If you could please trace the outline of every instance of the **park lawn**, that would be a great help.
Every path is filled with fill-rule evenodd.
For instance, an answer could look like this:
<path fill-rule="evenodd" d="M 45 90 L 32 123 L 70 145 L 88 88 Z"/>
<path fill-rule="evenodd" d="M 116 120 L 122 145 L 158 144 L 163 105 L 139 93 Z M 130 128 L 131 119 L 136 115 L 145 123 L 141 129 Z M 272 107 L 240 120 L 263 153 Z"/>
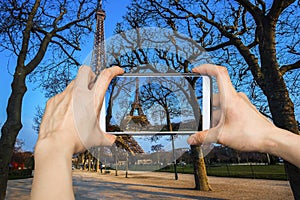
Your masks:
<path fill-rule="evenodd" d="M 244 178 L 271 179 L 274 180 L 287 180 L 287 178 L 284 167 L 283 165 L 214 165 L 212 166 L 206 166 L 207 174 L 210 176 L 231 177 Z M 189 165 L 182 167 L 177 166 L 177 172 L 180 173 L 193 173 L 193 167 Z M 174 173 L 174 168 L 172 166 L 168 166 L 164 168 L 157 171 L 172 172 Z"/>

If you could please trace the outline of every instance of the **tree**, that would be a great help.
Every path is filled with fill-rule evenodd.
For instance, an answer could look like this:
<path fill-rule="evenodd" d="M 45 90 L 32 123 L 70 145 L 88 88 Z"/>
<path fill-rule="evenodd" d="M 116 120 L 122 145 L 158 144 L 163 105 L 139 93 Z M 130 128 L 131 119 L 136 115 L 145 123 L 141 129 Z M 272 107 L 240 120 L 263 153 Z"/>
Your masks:
<path fill-rule="evenodd" d="M 160 165 L 161 161 L 160 162 L 159 152 L 163 150 L 163 145 L 161 144 L 155 144 L 157 145 L 152 145 L 151 147 L 151 151 L 158 153 L 157 154 L 157 165 Z"/>
<path fill-rule="evenodd" d="M 13 152 L 15 153 L 20 152 L 24 151 L 22 149 L 25 143 L 23 140 L 17 139 L 16 140 Z"/>
<path fill-rule="evenodd" d="M 192 72 L 191 70 L 195 64 L 203 62 L 207 60 L 207 57 L 201 48 L 195 46 L 195 44 L 191 44 L 181 40 L 181 35 L 169 30 L 146 28 L 138 28 L 128 31 L 123 30 L 119 25 L 117 29 L 118 36 L 114 37 L 112 42 L 108 42 L 109 62 L 124 67 L 127 71 L 135 73 L 182 73 Z M 183 94 L 180 96 L 185 96 L 184 100 L 189 102 L 192 107 L 190 112 L 199 123 L 197 127 L 202 128 L 202 118 L 199 106 L 192 102 L 198 102 L 197 98 L 201 98 L 201 95 L 197 97 L 193 90 L 187 89 L 188 84 L 193 88 L 197 79 L 186 79 L 185 88 L 179 83 L 174 83 L 177 87 Z M 200 177 L 195 174 L 197 180 L 202 179 L 202 181 L 196 181 L 196 189 L 206 190 L 210 190 L 206 175 L 206 171 L 203 171 L 196 174 L 204 175 Z M 167 114 L 169 110 L 164 102 L 158 103 L 159 101 L 154 98 L 150 99 L 147 97 L 150 101 L 146 102 L 151 106 L 161 105 L 166 114 L 166 118 L 171 116 Z M 204 160 L 199 157 L 193 161 L 200 163 L 197 166 L 204 165 Z M 168 92 L 166 88 L 162 89 L 162 94 L 154 94 L 157 95 L 163 96 Z M 201 148 L 195 149 L 192 150 L 198 151 L 195 155 L 202 155 Z M 144 93 L 147 93 L 151 95 L 152 91 L 148 92 L 145 89 Z M 141 100 L 143 101 L 143 91 L 141 91 Z M 199 168 L 196 170 L 204 170 L 205 166 Z M 174 110 L 174 114 L 178 115 L 178 111 Z M 170 130 L 171 127 L 167 127 L 166 130 Z M 172 124 L 167 121 L 168 126 Z M 151 84 L 147 89 L 151 89 Z M 171 42 L 176 40 L 176 43 Z M 201 185 L 197 183 L 204 183 Z"/>
<path fill-rule="evenodd" d="M 167 131 L 172 131 L 175 129 L 172 125 L 172 118 L 175 118 L 181 114 L 180 106 L 175 94 L 174 88 L 169 88 L 172 86 L 168 85 L 161 85 L 160 86 L 159 81 L 164 81 L 160 79 L 156 80 L 152 77 L 151 82 L 146 84 L 141 87 L 141 92 L 140 99 L 141 103 L 146 110 L 153 108 L 154 104 L 160 105 L 163 109 L 165 113 L 166 117 L 166 127 L 162 127 Z"/>
<path fill-rule="evenodd" d="M 28 169 L 34 169 L 34 166 L 33 153 L 28 151 L 27 152 L 23 150 L 23 148 L 24 144 L 25 144 L 23 140 L 17 139 L 16 140 L 15 146 L 14 148 L 12 157 L 10 163 L 10 164 L 14 165 L 15 164 L 17 165 L 10 169 L 15 169 L 21 167 L 22 169 L 25 167 Z"/>
<path fill-rule="evenodd" d="M 91 28 L 94 18 L 97 2 L 92 0 L 73 1 L 67 0 L 58 0 L 54 1 L 46 0 L 24 0 L 20 1 L 12 0 L 8 1 L 1 1 L 0 6 L 1 10 L 0 35 L 0 41 L 1 49 L 7 51 L 11 52 L 13 56 L 17 58 L 13 80 L 11 86 L 12 91 L 7 104 L 7 118 L 1 130 L 0 149 L 0 200 L 4 199 L 6 191 L 8 174 L 8 165 L 12 156 L 13 149 L 18 133 L 22 127 L 21 116 L 23 98 L 27 90 L 26 82 L 30 74 L 34 79 L 42 75 L 48 75 L 57 71 L 64 70 L 63 67 L 79 64 L 74 57 L 74 53 L 80 49 L 80 43 L 84 37 L 91 32 Z M 48 57 L 48 62 L 41 63 Z M 51 63 L 50 57 L 53 59 Z"/>
<path fill-rule="evenodd" d="M 207 62 L 209 59 L 201 47 L 195 42 L 186 40 L 186 37 L 170 29 L 170 30 L 150 28 L 144 28 L 151 17 L 149 19 L 149 12 L 139 11 L 133 2 L 133 4 L 125 17 L 125 21 L 117 26 L 116 31 L 119 35 L 113 38 L 113 41 L 109 42 L 108 53 L 109 56 L 108 63 L 115 64 L 122 66 L 129 72 L 138 73 L 186 73 L 191 72 L 191 69 L 201 63 Z M 196 166 L 201 166 L 196 169 L 198 173 L 195 173 L 196 189 L 201 190 L 210 190 L 204 164 L 204 158 L 199 156 L 202 155 L 201 148 L 193 148 L 193 150 L 198 157 L 194 161 Z M 198 127 L 202 128 L 202 118 L 200 114 L 200 108 L 196 106 L 192 111 L 199 123 Z M 191 102 L 197 102 L 195 94 L 185 92 L 186 99 Z M 194 85 L 193 80 L 188 80 L 191 86 Z"/>
<path fill-rule="evenodd" d="M 272 120 L 276 126 L 298 134 L 299 132 L 296 120 L 294 104 L 299 106 L 299 75 L 300 61 L 299 57 L 300 47 L 300 40 L 298 34 L 300 28 L 299 15 L 299 1 L 293 0 L 275 0 L 271 1 L 255 0 L 248 1 L 244 0 L 227 1 L 223 0 L 172 1 L 154 0 L 145 1 L 143 0 L 134 0 L 125 19 L 130 19 L 131 24 L 138 24 L 138 22 L 143 21 L 143 25 L 153 25 L 170 28 L 176 32 L 181 32 L 189 35 L 185 40 L 195 41 L 213 56 L 216 64 L 227 66 L 232 76 L 236 78 L 237 86 L 243 86 L 239 89 L 247 91 L 248 95 L 254 100 L 253 95 L 258 92 L 263 93 L 264 97 L 259 96 L 259 100 L 267 99 L 268 105 L 268 109 L 263 111 L 269 112 Z M 286 167 L 295 199 L 300 199 L 300 172 L 298 168 L 285 161 Z M 249 86 L 245 86 L 248 82 Z"/>
<path fill-rule="evenodd" d="M 44 114 L 44 110 L 39 106 L 36 107 L 36 112 L 34 118 L 33 117 L 33 122 L 32 129 L 38 134 L 40 129 L 40 125 L 42 120 L 42 118 Z"/>
<path fill-rule="evenodd" d="M 151 147 L 151 151 L 159 152 L 160 151 L 163 149 L 163 145 L 162 144 L 158 144 L 156 145 L 152 145 Z"/>

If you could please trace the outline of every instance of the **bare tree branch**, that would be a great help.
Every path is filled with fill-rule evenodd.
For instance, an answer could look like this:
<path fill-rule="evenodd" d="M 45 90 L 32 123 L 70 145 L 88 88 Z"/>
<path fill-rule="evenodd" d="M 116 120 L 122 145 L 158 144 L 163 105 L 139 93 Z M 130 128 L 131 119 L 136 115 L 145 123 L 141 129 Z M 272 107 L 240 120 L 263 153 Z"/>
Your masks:
<path fill-rule="evenodd" d="M 61 43 L 53 40 L 51 40 L 51 42 L 59 46 L 62 51 L 66 54 L 69 59 L 73 61 L 75 65 L 80 66 L 80 64 L 72 55 L 76 49 L 74 48 L 72 52 L 70 54 Z"/>
<path fill-rule="evenodd" d="M 33 21 L 38 9 L 40 4 L 40 0 L 36 0 L 32 9 L 28 17 L 25 30 L 23 32 L 23 39 L 20 53 L 19 54 L 17 62 L 18 66 L 20 67 L 24 65 L 28 49 L 29 42 L 30 38 L 30 34 L 34 23 Z"/>
<path fill-rule="evenodd" d="M 300 60 L 298 60 L 298 61 L 292 64 L 287 65 L 283 65 L 280 69 L 280 73 L 283 75 L 287 72 L 295 69 L 299 69 L 300 67 Z"/>
<path fill-rule="evenodd" d="M 80 27 L 80 22 L 83 22 L 88 19 L 92 16 L 94 15 L 94 11 L 91 12 L 86 16 L 82 18 L 78 19 L 66 24 L 67 25 L 65 25 L 61 27 L 57 28 L 56 32 L 58 32 L 68 29 L 72 26 L 75 25 L 79 25 Z M 85 28 L 89 28 L 91 27 L 87 27 Z"/>
<path fill-rule="evenodd" d="M 58 34 L 56 34 L 52 37 L 56 37 L 60 39 L 66 44 L 68 45 L 66 46 L 69 46 L 76 50 L 81 50 L 81 48 L 77 45 L 76 45 L 71 42 L 66 38 Z M 53 39 L 52 41 L 54 41 Z"/>
<path fill-rule="evenodd" d="M 204 49 L 209 52 L 209 51 L 213 51 L 224 48 L 224 47 L 228 46 L 233 45 L 232 41 L 226 41 L 228 42 L 221 43 L 217 45 L 210 47 Z"/>
<path fill-rule="evenodd" d="M 284 9 L 288 7 L 288 6 L 294 2 L 296 1 L 294 0 L 274 0 L 271 8 L 267 16 L 272 19 L 277 21 L 278 19 L 278 18 Z"/>
<path fill-rule="evenodd" d="M 253 75 L 258 82 L 262 83 L 263 81 L 263 74 L 258 63 L 258 59 L 251 53 L 249 48 L 243 44 L 243 42 L 234 34 L 230 32 L 221 24 L 211 19 L 209 19 L 205 16 L 201 14 L 197 13 L 196 14 L 186 9 L 181 5 L 178 5 L 181 11 L 182 11 L 188 14 L 184 16 L 178 16 L 175 12 L 170 9 L 159 4 L 155 1 L 157 6 L 161 8 L 166 12 L 170 12 L 173 18 L 184 19 L 191 17 L 195 19 L 199 18 L 218 29 L 222 35 L 229 39 L 230 40 L 226 43 L 221 44 L 221 46 L 224 45 L 223 47 L 230 45 L 228 44 L 230 43 L 234 45 L 239 51 L 245 59 L 249 66 Z M 247 1 L 241 0 L 245 5 L 252 9 L 253 15 L 257 15 L 254 17 L 257 17 L 261 15 L 261 10 L 260 10 L 253 5 Z"/>
<path fill-rule="evenodd" d="M 251 13 L 251 14 L 257 23 L 260 23 L 263 17 L 263 13 L 264 14 L 257 6 L 253 5 L 250 1 L 246 0 L 234 0 L 243 6 L 244 6 L 246 10 L 247 9 L 248 12 Z"/>
<path fill-rule="evenodd" d="M 46 52 L 48 46 L 50 42 L 53 35 L 53 33 L 48 33 L 44 38 L 41 43 L 39 49 L 37 53 L 34 57 L 26 66 L 26 74 L 30 74 L 37 66 L 42 60 Z"/>
<path fill-rule="evenodd" d="M 262 0 L 257 0 L 257 1 L 262 7 L 262 12 L 265 13 L 266 11 L 266 5 L 264 1 Z"/>
<path fill-rule="evenodd" d="M 63 16 L 66 12 L 64 8 L 63 10 L 55 20 L 54 19 L 53 26 L 53 30 L 49 33 L 44 30 L 37 28 L 34 29 L 36 30 L 44 34 L 45 34 L 45 36 L 42 41 L 39 49 L 37 53 L 33 59 L 27 64 L 26 69 L 26 73 L 28 74 L 32 72 L 36 67 L 38 62 L 39 63 L 40 63 L 44 56 L 46 52 L 46 50 L 50 42 L 52 42 L 60 46 L 62 50 L 67 56 L 68 57 L 73 60 L 76 65 L 80 65 L 79 64 L 75 59 L 70 56 L 71 54 L 68 53 L 63 46 L 63 45 L 59 44 L 55 41 L 51 39 L 51 38 L 55 36 L 59 38 L 65 42 L 68 45 L 72 47 L 77 50 L 80 48 L 76 45 L 74 45 L 65 38 L 56 33 L 58 33 L 68 29 L 73 26 L 78 25 L 91 17 L 94 13 L 95 9 L 93 10 L 88 14 L 84 17 L 70 22 L 63 26 L 59 27 L 57 27 L 57 25 L 58 21 L 62 19 Z"/>
<path fill-rule="evenodd" d="M 66 14 L 67 10 L 63 7 L 63 5 L 60 6 L 60 11 L 61 11 L 59 15 L 57 16 L 53 22 L 53 26 L 55 30 L 57 27 L 58 22 L 64 18 L 62 17 Z"/>

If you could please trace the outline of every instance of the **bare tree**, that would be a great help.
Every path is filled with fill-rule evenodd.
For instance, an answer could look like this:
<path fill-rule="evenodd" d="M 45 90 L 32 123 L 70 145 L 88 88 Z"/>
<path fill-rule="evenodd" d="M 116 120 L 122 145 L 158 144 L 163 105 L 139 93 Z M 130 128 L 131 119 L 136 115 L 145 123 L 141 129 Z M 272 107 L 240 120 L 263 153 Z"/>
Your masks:
<path fill-rule="evenodd" d="M 33 119 L 33 123 L 32 127 L 35 132 L 36 130 L 37 135 L 39 133 L 41 121 L 42 121 L 42 118 L 44 114 L 44 112 L 43 108 L 42 108 L 39 106 L 36 107 L 36 112 L 34 117 Z"/>
<path fill-rule="evenodd" d="M 157 162 L 156 162 L 159 167 L 161 162 L 160 159 L 160 153 L 163 149 L 164 146 L 161 144 L 156 144 L 151 146 L 151 151 L 156 152 L 157 156 Z"/>
<path fill-rule="evenodd" d="M 165 113 L 166 117 L 166 126 L 162 128 L 164 130 L 173 132 L 174 128 L 171 119 L 174 118 L 178 117 L 181 113 L 181 111 L 180 106 L 178 101 L 179 101 L 176 97 L 174 89 L 174 88 L 167 87 L 171 85 L 161 85 L 156 82 L 148 83 L 142 86 L 141 88 L 141 92 L 140 99 L 142 104 L 146 110 L 151 109 L 155 104 L 160 105 L 163 109 Z M 158 81 L 161 79 L 155 80 L 156 79 L 153 80 Z"/>
<path fill-rule="evenodd" d="M 119 36 L 114 38 L 112 42 L 109 42 L 108 51 L 108 63 L 117 64 L 124 67 L 126 71 L 142 73 L 153 73 L 162 72 L 166 73 L 173 72 L 190 72 L 194 65 L 210 60 L 206 56 L 201 47 L 197 46 L 197 43 L 186 42 L 185 37 L 182 41 L 182 36 L 173 31 L 168 30 L 147 28 L 146 29 L 133 27 L 139 27 L 138 23 L 132 22 L 136 19 L 132 19 L 130 22 L 128 18 L 129 28 L 135 28 L 128 31 L 120 25 L 118 26 L 116 31 Z M 196 174 L 196 189 L 207 190 L 211 189 L 208 183 L 204 163 L 199 161 L 204 158 L 199 157 L 193 161 L 199 163 L 194 166 L 202 166 L 196 170 L 204 170 Z M 202 127 L 200 111 L 202 111 L 193 102 L 197 102 L 197 98 L 191 90 L 185 90 L 188 88 L 181 88 L 181 90 L 186 98 L 183 98 L 193 106 L 192 112 L 199 121 L 198 127 Z M 188 79 L 187 82 L 193 87 L 195 84 L 196 79 Z M 194 155 L 202 155 L 201 149 L 193 148 L 196 151 Z M 165 110 L 169 111 L 169 110 L 164 103 L 158 104 L 158 100 L 154 105 L 159 105 L 166 108 Z M 130 26 L 131 21 L 135 26 Z M 180 88 L 180 84 L 175 84 Z M 166 114 L 167 118 L 170 116 Z M 203 176 L 198 176 L 199 174 Z"/>
<path fill-rule="evenodd" d="M 297 34 L 299 31 L 299 1 L 293 0 L 275 0 L 271 1 L 253 0 L 249 1 L 241 0 L 230 1 L 222 0 L 173 1 L 155 0 L 143 1 L 145 0 L 134 0 L 125 19 L 131 22 L 129 24 L 137 24 L 142 20 L 144 25 L 152 25 L 170 28 L 176 32 L 181 32 L 187 35 L 187 40 L 191 39 L 199 44 L 215 58 L 215 63 L 222 65 L 227 66 L 229 70 L 238 86 L 245 85 L 239 90 L 246 90 L 250 97 L 256 96 L 261 93 L 265 95 L 259 95 L 258 100 L 267 100 L 268 104 L 268 109 L 263 105 L 258 108 L 270 113 L 271 118 L 276 126 L 283 128 L 298 134 L 299 132 L 296 120 L 294 104 L 299 106 L 299 74 L 300 63 L 299 55 L 300 49 L 300 40 Z M 285 161 L 285 163 L 294 195 L 296 199 L 300 198 L 300 173 L 298 168 Z"/>
<path fill-rule="evenodd" d="M 118 33 L 119 37 L 114 38 L 113 42 L 109 42 L 108 53 L 109 56 L 108 63 L 115 64 L 125 67 L 126 70 L 130 72 L 147 73 L 157 73 L 161 72 L 165 73 L 174 72 L 184 73 L 191 72 L 192 68 L 202 63 L 209 62 L 209 59 L 199 44 L 191 39 L 189 42 L 188 36 L 184 36 L 171 29 L 166 30 L 162 29 L 143 28 L 143 26 L 151 26 L 153 21 L 156 18 L 151 19 L 151 11 L 145 11 L 136 6 L 134 1 L 127 14 L 123 23 L 118 25 L 115 32 Z M 204 160 L 200 163 L 202 153 L 200 148 L 193 148 L 195 155 L 198 155 L 198 159 L 195 159 L 196 166 L 201 166 L 197 170 L 204 170 L 196 174 L 195 172 L 196 189 L 207 190 L 211 189 L 208 183 L 205 169 Z M 202 127 L 201 121 L 200 108 L 193 107 L 193 112 L 196 119 L 199 119 L 199 127 Z M 186 100 L 193 102 L 197 101 L 195 94 L 189 94 L 189 92 L 185 92 Z M 138 3 L 142 3 L 141 5 L 146 2 L 139 1 Z M 190 83 L 193 87 L 194 83 L 190 82 Z M 199 180 L 201 177 L 202 181 Z"/>
<path fill-rule="evenodd" d="M 30 74 L 36 74 L 30 78 L 39 77 L 36 75 L 51 74 L 46 72 L 53 72 L 59 69 L 59 65 L 63 67 L 69 65 L 77 66 L 79 64 L 74 57 L 74 53 L 80 49 L 80 43 L 84 37 L 92 30 L 91 27 L 94 20 L 94 15 L 97 2 L 92 0 L 81 0 L 77 1 L 63 0 L 49 1 L 51 0 L 37 0 L 33 1 L 27 0 L 18 1 L 14 0 L 7 1 L 1 1 L 0 6 L 1 11 L 0 34 L 0 44 L 1 50 L 9 51 L 17 60 L 15 68 L 13 80 L 11 86 L 12 91 L 7 104 L 7 118 L 1 130 L 2 133 L 0 141 L 0 200 L 4 199 L 6 191 L 8 174 L 8 164 L 11 158 L 13 149 L 18 133 L 22 127 L 21 116 L 23 98 L 27 90 L 26 82 Z M 51 58 L 56 62 L 46 62 L 42 63 L 45 57 Z"/>

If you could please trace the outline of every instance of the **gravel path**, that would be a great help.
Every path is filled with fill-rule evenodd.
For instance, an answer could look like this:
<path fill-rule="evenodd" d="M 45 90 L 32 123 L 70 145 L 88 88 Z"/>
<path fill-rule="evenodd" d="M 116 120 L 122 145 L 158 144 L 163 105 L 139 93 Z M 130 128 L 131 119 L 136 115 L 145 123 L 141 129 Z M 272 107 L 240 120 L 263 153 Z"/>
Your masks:
<path fill-rule="evenodd" d="M 206 192 L 197 191 L 193 190 L 194 184 L 193 175 L 183 174 L 179 174 L 179 180 L 174 180 L 174 174 L 166 173 L 142 172 L 130 172 L 128 178 L 125 178 L 124 172 L 119 172 L 119 176 L 115 176 L 113 171 L 109 174 L 100 174 L 77 171 L 73 171 L 73 176 L 74 190 L 76 199 L 90 200 L 101 199 L 122 199 L 126 200 L 141 199 L 196 199 L 210 200 L 219 199 L 270 199 L 274 200 L 279 199 L 293 200 L 292 194 L 287 181 L 260 180 L 252 179 L 225 178 L 215 177 L 209 177 L 209 181 L 214 191 Z M 8 191 L 7 200 L 25 200 L 29 199 L 30 190 L 32 179 L 24 179 L 22 180 L 13 180 L 8 182 Z"/>

